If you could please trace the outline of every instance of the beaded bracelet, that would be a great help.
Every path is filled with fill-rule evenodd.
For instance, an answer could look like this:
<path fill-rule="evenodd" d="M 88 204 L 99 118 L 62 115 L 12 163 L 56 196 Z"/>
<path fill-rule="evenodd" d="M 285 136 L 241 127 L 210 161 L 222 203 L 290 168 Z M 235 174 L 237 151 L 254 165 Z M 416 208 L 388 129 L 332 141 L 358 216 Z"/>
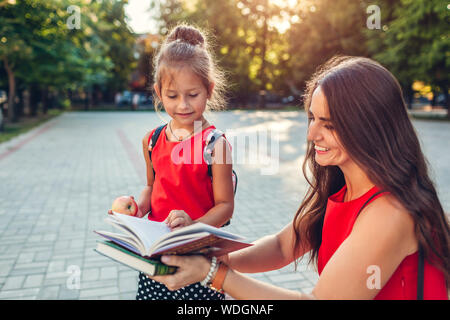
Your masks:
<path fill-rule="evenodd" d="M 217 263 L 217 259 L 216 257 L 212 257 L 211 264 L 209 271 L 207 275 L 200 283 L 202 286 L 206 286 L 210 284 L 211 280 L 211 279 L 217 270 L 216 270 L 218 266 Z"/>
<path fill-rule="evenodd" d="M 219 262 L 219 267 L 212 280 L 210 285 L 209 286 L 210 288 L 219 292 L 222 293 L 224 292 L 222 287 L 229 268 L 226 264 Z"/>

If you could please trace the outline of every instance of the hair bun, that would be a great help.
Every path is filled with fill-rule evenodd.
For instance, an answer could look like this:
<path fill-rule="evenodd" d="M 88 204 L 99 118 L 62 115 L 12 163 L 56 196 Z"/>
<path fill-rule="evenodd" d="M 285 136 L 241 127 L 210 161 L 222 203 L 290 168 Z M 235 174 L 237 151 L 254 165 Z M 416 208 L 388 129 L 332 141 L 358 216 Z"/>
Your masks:
<path fill-rule="evenodd" d="M 179 40 L 180 41 L 188 43 L 195 46 L 195 45 L 199 45 L 203 46 L 205 42 L 205 40 L 203 36 L 200 31 L 192 27 L 188 26 L 177 26 L 171 33 L 168 38 L 169 43 L 170 42 Z"/>

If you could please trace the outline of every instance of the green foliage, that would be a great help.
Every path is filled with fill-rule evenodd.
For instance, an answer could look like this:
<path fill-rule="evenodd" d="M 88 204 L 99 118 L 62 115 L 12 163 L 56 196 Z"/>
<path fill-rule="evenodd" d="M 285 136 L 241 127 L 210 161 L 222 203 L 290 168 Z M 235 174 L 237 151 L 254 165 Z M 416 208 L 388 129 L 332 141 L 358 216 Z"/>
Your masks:
<path fill-rule="evenodd" d="M 436 92 L 440 91 L 448 94 L 448 87 L 450 80 L 450 39 L 448 31 L 450 10 L 447 9 L 447 3 L 439 0 L 413 0 L 390 1 L 378 1 L 382 11 L 389 14 L 385 19 L 383 30 L 369 35 L 368 46 L 375 59 L 387 66 L 396 76 L 406 89 L 410 90 L 413 81 L 422 81 L 429 84 Z"/>
<path fill-rule="evenodd" d="M 450 11 L 443 0 L 300 0 L 296 1 L 270 0 L 176 0 L 153 1 L 148 0 L 160 27 L 160 35 L 165 36 L 172 27 L 181 22 L 194 24 L 210 32 L 213 37 L 212 50 L 222 69 L 226 71 L 230 85 L 230 95 L 243 104 L 264 89 L 284 96 L 299 92 L 318 66 L 336 54 L 369 56 L 380 62 L 392 71 L 407 92 L 412 92 L 411 86 L 414 81 L 421 81 L 431 86 L 433 91 L 447 94 L 450 74 L 450 42 L 448 30 Z M 136 37 L 127 26 L 124 10 L 127 1 L 104 0 L 0 0 L 0 86 L 5 89 L 12 71 L 18 89 L 35 88 L 47 92 L 92 92 L 94 87 L 110 93 L 125 89 L 132 71 L 139 69 L 142 74 L 151 74 L 151 60 L 156 48 L 144 41 L 139 61 L 134 57 Z M 368 5 L 379 5 L 382 29 L 369 30 L 366 25 Z M 66 23 L 72 14 L 67 9 L 71 4 L 80 8 L 80 29 L 69 29 Z M 67 99 L 67 94 L 61 94 L 60 101 Z M 6 64 L 12 70 L 8 74 Z M 152 81 L 148 75 L 147 84 Z"/>
<path fill-rule="evenodd" d="M 0 28 L 0 60 L 3 64 L 7 61 L 15 79 L 20 85 L 20 89 L 25 89 L 31 87 L 47 92 L 60 92 L 70 89 L 74 91 L 90 91 L 94 85 L 113 90 L 121 90 L 126 86 L 128 78 L 135 64 L 135 60 L 133 56 L 134 36 L 126 24 L 123 5 L 127 2 L 111 0 L 96 1 L 84 0 L 17 0 L 0 2 L 1 11 Z M 79 12 L 79 25 L 69 23 L 70 19 Z M 79 9 L 75 11 L 69 10 L 70 5 Z"/>
<path fill-rule="evenodd" d="M 234 85 L 232 89 L 236 97 L 243 101 L 263 88 L 281 94 L 289 94 L 290 91 L 299 92 L 317 67 L 334 55 L 348 55 L 369 56 L 380 62 L 392 71 L 408 93 L 413 82 L 419 80 L 429 84 L 440 92 L 447 92 L 449 79 L 449 11 L 446 3 L 440 0 L 300 0 L 295 3 L 291 1 L 251 0 L 225 0 L 221 1 L 209 0 L 168 0 L 158 2 L 157 9 L 162 35 L 165 35 L 172 26 L 183 21 L 204 27 L 212 33 L 216 39 L 215 52 L 221 66 L 228 71 L 230 80 Z M 381 28 L 370 30 L 366 23 L 369 16 L 367 9 L 370 5 L 378 5 L 381 13 Z M 285 32 L 278 26 L 289 21 L 290 26 Z"/>
<path fill-rule="evenodd" d="M 296 14 L 299 18 L 298 22 L 293 25 L 289 33 L 289 45 L 291 78 L 296 87 L 301 88 L 317 67 L 322 64 L 334 55 L 344 55 L 367 56 L 367 50 L 365 43 L 366 38 L 363 32 L 366 26 L 366 7 L 364 2 L 351 0 L 317 0 L 299 8 Z"/>

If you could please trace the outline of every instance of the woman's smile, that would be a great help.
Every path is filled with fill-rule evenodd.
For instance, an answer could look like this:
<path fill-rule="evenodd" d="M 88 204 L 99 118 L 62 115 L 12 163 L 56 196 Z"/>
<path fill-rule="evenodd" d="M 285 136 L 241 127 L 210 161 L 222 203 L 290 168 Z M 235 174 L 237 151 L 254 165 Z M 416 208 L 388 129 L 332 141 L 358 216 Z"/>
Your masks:
<path fill-rule="evenodd" d="M 316 151 L 317 154 L 322 155 L 327 153 L 330 149 L 328 148 L 323 147 L 315 145 L 315 147 L 314 147 Z"/>

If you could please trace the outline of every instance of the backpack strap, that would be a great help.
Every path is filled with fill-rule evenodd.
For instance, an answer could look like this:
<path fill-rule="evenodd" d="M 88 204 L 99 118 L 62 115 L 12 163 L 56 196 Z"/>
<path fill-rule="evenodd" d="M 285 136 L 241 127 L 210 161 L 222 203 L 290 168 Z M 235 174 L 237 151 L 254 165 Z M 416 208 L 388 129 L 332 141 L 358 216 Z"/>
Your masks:
<path fill-rule="evenodd" d="M 208 135 L 206 139 L 206 145 L 203 152 L 204 159 L 206 163 L 208 166 L 208 174 L 211 178 L 212 176 L 212 155 L 214 148 L 215 144 L 221 136 L 225 136 L 223 132 L 217 129 L 213 129 Z"/>
<path fill-rule="evenodd" d="M 156 128 L 154 132 L 150 138 L 149 139 L 149 145 L 148 149 L 149 157 L 150 161 L 152 161 L 152 150 L 155 146 L 161 133 L 163 129 L 163 128 L 167 126 L 167 123 Z M 154 167 L 153 170 L 154 176 L 155 174 L 155 172 Z M 151 166 L 153 167 L 153 165 Z"/>
<path fill-rule="evenodd" d="M 220 137 L 225 136 L 223 132 L 217 129 L 213 129 L 208 135 L 206 141 L 206 143 L 203 154 L 204 159 L 208 167 L 208 174 L 211 178 L 212 180 L 212 156 L 214 149 L 215 144 L 218 140 Z M 233 191 L 235 196 L 237 188 L 237 183 L 238 181 L 236 172 L 232 169 Z M 231 221 L 232 220 L 228 220 L 222 227 L 224 227 L 230 225 Z"/>
<path fill-rule="evenodd" d="M 418 268 L 417 289 L 417 300 L 423 300 L 424 298 L 424 254 L 422 246 L 421 246 L 419 242 L 418 255 Z"/>
<path fill-rule="evenodd" d="M 384 192 L 385 191 L 378 191 L 375 193 L 370 197 L 369 198 L 362 206 L 359 211 L 356 217 L 358 217 L 361 212 L 365 207 L 367 204 L 371 202 L 373 198 L 374 198 L 378 195 Z"/>
<path fill-rule="evenodd" d="M 208 174 L 212 179 L 212 154 L 214 150 L 215 143 L 217 142 L 220 137 L 224 136 L 223 132 L 217 129 L 213 129 L 208 135 L 206 139 L 206 145 L 203 153 L 204 159 L 208 167 Z M 238 181 L 236 172 L 232 169 L 233 189 L 234 194 L 236 193 L 237 187 L 237 183 Z"/>

